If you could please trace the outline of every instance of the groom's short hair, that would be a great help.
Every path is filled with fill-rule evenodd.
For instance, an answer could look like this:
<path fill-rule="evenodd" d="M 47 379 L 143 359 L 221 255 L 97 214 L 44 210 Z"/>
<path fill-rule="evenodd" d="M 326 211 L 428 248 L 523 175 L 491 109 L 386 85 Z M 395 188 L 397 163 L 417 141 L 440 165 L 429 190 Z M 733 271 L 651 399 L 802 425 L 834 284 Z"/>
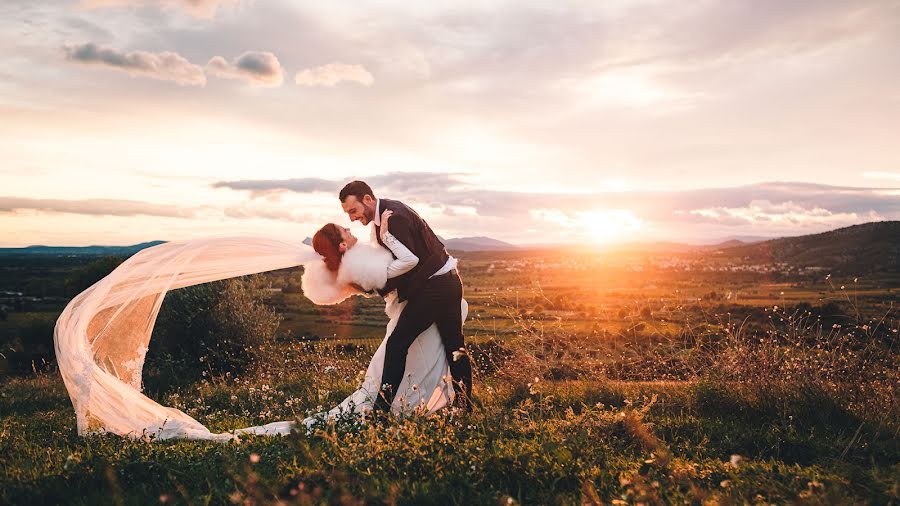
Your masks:
<path fill-rule="evenodd" d="M 374 200 L 375 196 L 370 186 L 363 181 L 355 180 L 345 185 L 339 193 L 339 198 L 342 203 L 346 201 L 347 197 L 351 196 L 355 196 L 358 201 L 362 201 L 365 195 L 370 195 Z"/>

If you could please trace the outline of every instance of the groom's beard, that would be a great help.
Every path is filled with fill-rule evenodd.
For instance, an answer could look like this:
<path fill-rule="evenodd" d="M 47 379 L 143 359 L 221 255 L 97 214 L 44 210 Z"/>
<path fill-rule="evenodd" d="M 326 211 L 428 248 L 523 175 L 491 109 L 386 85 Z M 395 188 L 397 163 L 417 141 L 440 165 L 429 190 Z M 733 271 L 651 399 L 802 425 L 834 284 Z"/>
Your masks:
<path fill-rule="evenodd" d="M 370 208 L 365 206 L 365 212 L 363 213 L 363 217 L 365 221 L 363 224 L 365 226 L 374 221 L 375 209 L 374 207 Z"/>

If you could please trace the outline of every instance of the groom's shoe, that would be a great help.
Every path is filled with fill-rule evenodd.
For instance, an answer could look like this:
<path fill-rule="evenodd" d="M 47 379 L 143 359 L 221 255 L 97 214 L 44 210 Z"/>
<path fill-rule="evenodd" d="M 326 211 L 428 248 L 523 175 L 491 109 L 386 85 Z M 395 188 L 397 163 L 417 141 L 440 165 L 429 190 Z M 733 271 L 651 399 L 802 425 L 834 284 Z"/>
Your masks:
<path fill-rule="evenodd" d="M 452 407 L 456 408 L 463 412 L 470 415 L 473 411 L 473 406 L 471 400 L 465 396 L 459 395 L 454 400 Z"/>
<path fill-rule="evenodd" d="M 468 414 L 472 413 L 473 409 L 473 399 L 471 393 L 471 385 L 462 386 L 460 383 L 454 382 L 454 399 L 452 406 Z"/>
<path fill-rule="evenodd" d="M 454 405 L 461 408 L 469 414 L 472 410 L 472 372 L 471 361 L 468 354 L 464 353 L 455 357 L 450 367 L 455 396 Z"/>
<path fill-rule="evenodd" d="M 383 389 L 379 391 L 373 404 L 373 411 L 383 413 L 389 413 L 393 398 L 390 391 L 391 389 L 389 385 L 385 384 Z"/>

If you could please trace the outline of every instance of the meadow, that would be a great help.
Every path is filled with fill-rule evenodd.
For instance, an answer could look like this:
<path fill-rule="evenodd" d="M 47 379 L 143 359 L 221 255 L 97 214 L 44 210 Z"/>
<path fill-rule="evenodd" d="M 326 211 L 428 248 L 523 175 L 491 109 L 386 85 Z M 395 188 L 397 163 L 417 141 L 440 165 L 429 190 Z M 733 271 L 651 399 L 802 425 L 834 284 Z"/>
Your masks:
<path fill-rule="evenodd" d="M 889 504 L 900 502 L 900 402 L 897 397 L 900 280 L 895 273 L 824 271 L 777 264 L 750 264 L 709 254 L 530 251 L 459 253 L 470 313 L 465 331 L 476 366 L 476 410 L 469 415 L 449 411 L 431 418 L 381 419 L 362 427 L 349 419 L 283 438 L 243 437 L 239 444 L 132 440 L 109 435 L 77 436 L 73 409 L 51 358 L 31 361 L 31 368 L 8 365 L 0 386 L 0 503 L 369 504 Z M 271 338 L 256 347 L 250 363 L 237 372 L 205 369 L 201 364 L 174 363 L 152 344 L 144 381 L 147 395 L 183 410 L 216 431 L 298 417 L 336 403 L 355 388 L 387 322 L 380 299 L 355 298 L 333 307 L 313 307 L 299 292 L 299 268 L 264 274 L 245 281 L 279 322 Z M 42 353 L 22 340 L 44 337 L 40 321 L 52 320 L 62 305 L 52 300 L 34 300 L 7 314 L 0 324 L 8 357 L 28 358 Z M 33 291 L 45 272 L 70 272 L 73 287 L 103 267 L 81 261 L 75 265 L 29 266 Z"/>

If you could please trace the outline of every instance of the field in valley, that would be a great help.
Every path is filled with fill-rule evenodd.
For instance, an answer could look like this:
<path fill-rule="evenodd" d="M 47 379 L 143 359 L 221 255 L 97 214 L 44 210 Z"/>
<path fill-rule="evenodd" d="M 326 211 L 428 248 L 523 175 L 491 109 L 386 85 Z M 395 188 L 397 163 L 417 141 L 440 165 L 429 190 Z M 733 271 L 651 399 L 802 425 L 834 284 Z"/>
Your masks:
<path fill-rule="evenodd" d="M 245 437 L 239 445 L 181 441 L 151 442 L 108 436 L 77 437 L 73 409 L 46 347 L 47 331 L 70 293 L 105 269 L 101 259 L 5 262 L 2 276 L 8 296 L 0 327 L 4 349 L 0 387 L 0 503 L 96 503 L 477 504 L 611 504 L 717 503 L 888 504 L 900 502 L 900 403 L 897 398 L 900 277 L 896 272 L 843 265 L 818 269 L 715 252 L 617 251 L 535 251 L 458 253 L 471 313 L 464 329 L 476 364 L 476 411 L 469 416 L 449 412 L 427 419 L 383 420 L 362 428 L 349 421 L 322 427 L 313 434 L 279 438 Z M 178 407 L 216 431 L 293 418 L 335 404 L 356 387 L 361 370 L 382 337 L 386 320 L 381 299 L 357 297 L 333 307 L 315 307 L 299 293 L 300 268 L 259 275 L 247 282 L 279 322 L 270 339 L 260 344 L 249 362 L 234 372 L 176 361 L 152 343 L 145 374 L 146 393 L 164 404 Z"/>

